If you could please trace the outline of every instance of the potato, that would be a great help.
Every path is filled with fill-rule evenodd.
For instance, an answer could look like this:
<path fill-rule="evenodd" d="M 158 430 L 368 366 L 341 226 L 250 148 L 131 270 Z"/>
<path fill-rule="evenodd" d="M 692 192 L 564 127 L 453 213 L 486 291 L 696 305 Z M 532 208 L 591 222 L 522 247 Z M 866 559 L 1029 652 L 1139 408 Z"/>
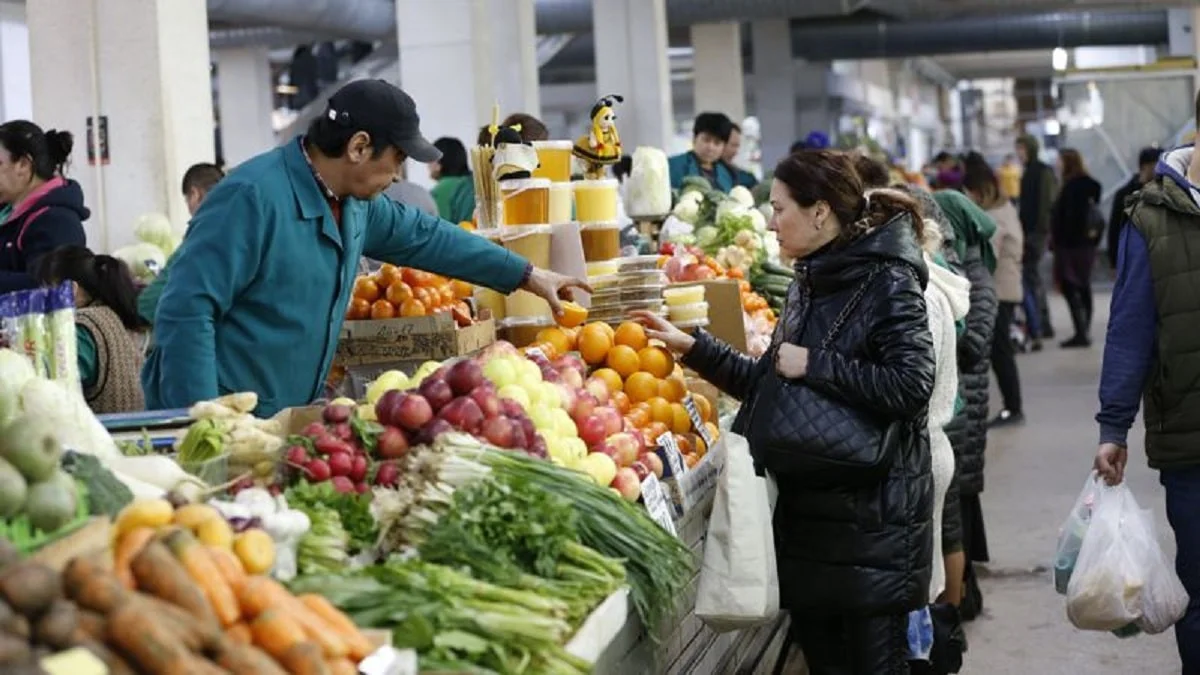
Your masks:
<path fill-rule="evenodd" d="M 69 647 L 73 640 L 74 634 L 79 622 L 79 611 L 74 603 L 68 600 L 60 598 L 56 600 L 45 613 L 34 625 L 34 637 L 37 642 L 57 649 Z"/>
<path fill-rule="evenodd" d="M 12 666 L 26 663 L 30 661 L 32 657 L 32 651 L 28 642 L 15 636 L 6 634 L 0 634 L 0 665 L 6 666 L 2 671 L 9 672 L 7 666 Z"/>
<path fill-rule="evenodd" d="M 0 578 L 0 593 L 17 612 L 29 618 L 36 618 L 49 607 L 54 600 L 62 596 L 62 585 L 60 575 L 49 567 L 29 561 L 24 561 L 7 569 Z"/>

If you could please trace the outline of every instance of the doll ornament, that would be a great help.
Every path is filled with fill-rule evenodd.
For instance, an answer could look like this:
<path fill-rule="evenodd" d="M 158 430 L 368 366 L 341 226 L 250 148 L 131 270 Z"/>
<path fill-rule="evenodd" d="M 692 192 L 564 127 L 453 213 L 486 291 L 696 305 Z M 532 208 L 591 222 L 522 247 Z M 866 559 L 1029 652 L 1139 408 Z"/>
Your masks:
<path fill-rule="evenodd" d="M 621 95 L 611 94 L 600 99 L 593 107 L 590 114 L 591 124 L 589 133 L 579 138 L 575 143 L 573 150 L 574 155 L 585 162 L 587 169 L 585 173 L 592 177 L 597 173 L 602 175 L 605 166 L 617 163 L 622 155 L 622 148 L 615 122 L 616 118 L 614 106 L 625 101 Z"/>

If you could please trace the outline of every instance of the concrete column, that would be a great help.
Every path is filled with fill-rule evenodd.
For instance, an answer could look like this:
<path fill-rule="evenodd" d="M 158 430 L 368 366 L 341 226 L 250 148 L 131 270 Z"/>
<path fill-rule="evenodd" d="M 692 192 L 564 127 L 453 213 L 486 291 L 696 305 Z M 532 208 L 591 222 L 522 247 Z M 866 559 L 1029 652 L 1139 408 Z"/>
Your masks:
<path fill-rule="evenodd" d="M 270 66 L 266 46 L 220 50 L 215 55 L 218 85 L 217 92 L 222 152 L 226 166 L 230 168 L 277 145 L 272 124 L 273 100 Z"/>
<path fill-rule="evenodd" d="M 0 120 L 29 119 L 33 116 L 31 72 L 28 38 L 28 29 L 26 24 L 24 3 L 4 1 L 0 3 Z"/>
<path fill-rule="evenodd" d="M 710 111 L 723 112 L 740 125 L 746 116 L 745 92 L 741 43 L 740 24 L 735 22 L 725 23 L 697 24 L 690 27 L 693 51 L 695 112 Z"/>
<path fill-rule="evenodd" d="M 596 28 L 595 52 L 597 95 L 619 94 L 625 97 L 625 103 L 617 107 L 618 127 L 624 148 L 630 153 L 640 144 L 668 149 L 673 138 L 673 104 L 669 64 L 667 52 L 668 44 L 665 0 L 592 0 L 593 24 Z"/>
<path fill-rule="evenodd" d="M 491 121 L 493 106 L 499 104 L 502 115 L 514 112 L 527 112 L 536 116 L 540 114 L 536 52 L 534 0 L 441 0 L 434 4 L 425 0 L 396 0 L 400 65 L 400 86 L 416 100 L 424 134 L 432 140 L 442 136 L 457 137 L 469 146 L 474 143 L 479 127 Z M 411 181 L 428 185 L 430 181 L 425 170 L 409 171 Z"/>
<path fill-rule="evenodd" d="M 754 65 L 753 80 L 755 111 L 762 127 L 762 165 L 768 170 L 787 154 L 791 144 L 798 138 L 796 65 L 792 56 L 790 22 L 785 19 L 752 22 L 753 61 Z"/>
<path fill-rule="evenodd" d="M 206 7 L 205 0 L 38 0 L 27 5 L 31 61 L 33 65 L 33 119 L 45 128 L 69 129 L 76 137 L 71 176 L 80 182 L 93 215 L 86 227 L 90 247 L 106 252 L 132 242 L 136 217 L 148 212 L 165 212 L 181 232 L 189 215 L 178 184 L 186 168 L 196 162 L 214 160 L 213 112 Z M 106 119 L 109 159 L 89 165 L 88 117 Z"/>

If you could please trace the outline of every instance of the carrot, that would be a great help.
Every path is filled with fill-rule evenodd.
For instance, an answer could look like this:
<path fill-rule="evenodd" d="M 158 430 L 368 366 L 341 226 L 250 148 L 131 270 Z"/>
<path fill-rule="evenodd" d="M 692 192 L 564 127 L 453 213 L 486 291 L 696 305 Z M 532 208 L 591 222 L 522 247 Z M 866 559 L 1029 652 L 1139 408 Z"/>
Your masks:
<path fill-rule="evenodd" d="M 180 563 L 172 555 L 163 542 L 155 541 L 146 545 L 134 559 L 131 568 L 139 588 L 167 602 L 182 608 L 196 619 L 213 624 L 217 621 L 211 605 Z"/>
<path fill-rule="evenodd" d="M 239 622 L 225 629 L 225 635 L 228 640 L 234 643 L 244 645 L 249 645 L 253 644 L 253 637 L 249 625 L 244 622 Z"/>
<path fill-rule="evenodd" d="M 265 652 L 249 644 L 234 644 L 228 640 L 222 645 L 216 660 L 217 664 L 234 675 L 288 675 L 285 671 Z"/>
<path fill-rule="evenodd" d="M 187 654 L 177 661 L 167 666 L 161 675 L 229 675 L 229 671 L 201 657 Z"/>
<path fill-rule="evenodd" d="M 78 610 L 77 618 L 77 624 L 80 630 L 90 639 L 102 642 L 105 638 L 106 634 L 106 620 L 104 616 L 96 612 L 82 608 Z"/>
<path fill-rule="evenodd" d="M 149 527 L 139 527 L 127 533 L 120 538 L 115 549 L 114 560 L 114 565 L 118 579 L 125 588 L 131 590 L 135 588 L 135 581 L 130 566 L 133 559 L 154 536 L 157 530 Z"/>
<path fill-rule="evenodd" d="M 145 605 L 137 603 L 125 603 L 114 610 L 109 619 L 108 628 L 108 643 L 116 647 L 133 662 L 134 666 L 142 672 L 167 673 L 186 657 L 190 656 L 187 648 L 170 627 L 145 609 Z"/>
<path fill-rule="evenodd" d="M 268 609 L 260 614 L 250 625 L 254 643 L 283 664 L 282 657 L 290 648 L 305 641 L 305 635 L 302 628 L 282 610 Z"/>
<path fill-rule="evenodd" d="M 175 632 L 190 650 L 198 652 L 210 650 L 220 643 L 222 634 L 214 622 L 197 621 L 194 617 L 179 607 L 150 595 L 138 593 L 134 601 L 144 605 L 148 613 L 154 616 Z"/>
<path fill-rule="evenodd" d="M 344 658 L 343 659 L 327 660 L 326 663 L 330 671 L 331 675 L 358 675 L 358 669 L 354 662 L 348 659 Z"/>
<path fill-rule="evenodd" d="M 322 653 L 321 648 L 312 642 L 301 642 L 291 647 L 282 655 L 278 659 L 291 675 L 332 675 L 330 670 L 325 661 L 321 659 Z"/>
<path fill-rule="evenodd" d="M 206 546 L 208 551 L 221 575 L 236 595 L 238 590 L 247 579 L 247 574 L 242 563 L 229 549 L 213 546 Z"/>
<path fill-rule="evenodd" d="M 69 562 L 62 575 L 63 583 L 67 596 L 84 608 L 103 614 L 107 614 L 123 601 L 128 592 L 119 583 L 114 575 L 95 559 L 88 557 L 77 557 Z"/>
<path fill-rule="evenodd" d="M 354 623 L 323 596 L 316 594 L 304 594 L 297 597 L 302 604 L 322 620 L 328 626 L 334 630 L 346 643 L 350 657 L 356 661 L 360 661 L 373 651 L 370 642 Z"/>
<path fill-rule="evenodd" d="M 249 609 L 260 612 L 267 608 L 281 609 L 302 628 L 308 639 L 318 644 L 327 658 L 338 658 L 346 656 L 350 651 L 346 641 L 338 634 L 337 630 L 295 597 L 284 587 L 274 580 L 267 577 L 255 577 L 247 581 L 246 588 L 252 588 L 248 601 L 250 605 Z"/>
<path fill-rule="evenodd" d="M 195 583 L 201 587 L 222 626 L 227 626 L 237 622 L 241 617 L 236 597 L 229 585 L 219 571 L 212 557 L 190 532 L 180 529 L 170 534 L 165 542 Z"/>

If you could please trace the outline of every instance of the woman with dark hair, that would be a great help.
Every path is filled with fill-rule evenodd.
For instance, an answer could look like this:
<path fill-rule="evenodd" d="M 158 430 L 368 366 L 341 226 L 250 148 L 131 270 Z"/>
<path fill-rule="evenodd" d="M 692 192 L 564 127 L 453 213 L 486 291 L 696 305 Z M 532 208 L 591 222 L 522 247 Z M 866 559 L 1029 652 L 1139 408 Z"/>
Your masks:
<path fill-rule="evenodd" d="M 1003 401 L 1003 407 L 991 423 L 992 427 L 1024 423 L 1019 373 L 1016 362 L 1016 346 L 1011 337 L 1017 308 L 1023 302 L 1022 263 L 1024 244 L 1024 235 L 1018 213 L 1008 194 L 1002 188 L 998 177 L 980 153 L 971 153 L 964 160 L 964 191 L 976 205 L 985 210 L 996 224 L 996 230 L 990 241 L 997 259 L 993 279 L 998 306 L 991 347 L 991 363 Z"/>
<path fill-rule="evenodd" d="M 33 122 L 18 120 L 0 124 L 0 203 L 10 207 L 0 227 L 0 293 L 37 287 L 32 272 L 39 258 L 61 246 L 86 244 L 82 222 L 90 216 L 79 184 L 63 175 L 73 144 L 70 132 L 52 130 L 45 132 Z"/>
<path fill-rule="evenodd" d="M 935 378 L 935 361 L 923 290 L 929 278 L 921 245 L 923 225 L 912 197 L 886 188 L 866 193 L 849 155 L 834 151 L 806 149 L 781 161 L 774 172 L 772 229 L 778 233 L 782 253 L 795 261 L 795 278 L 769 351 L 758 360 L 742 354 L 703 331 L 687 335 L 652 313 L 637 313 L 651 334 L 683 357 L 683 363 L 744 403 L 732 429 L 748 438 L 756 463 L 775 478 L 779 487 L 774 522 L 781 604 L 792 616 L 791 644 L 799 644 L 812 675 L 906 673 L 908 613 L 927 604 L 931 577 L 933 489 L 926 418 Z M 852 448 L 873 458 L 871 462 L 839 461 L 839 448 Z"/>
<path fill-rule="evenodd" d="M 41 285 L 56 285 L 68 280 L 73 282 L 76 306 L 76 326 L 78 361 L 83 391 L 90 407 L 98 414 L 139 411 L 146 407 L 140 380 L 147 331 L 150 327 L 137 310 L 137 291 L 131 272 L 122 260 L 106 255 L 95 255 L 84 246 L 65 246 L 42 257 L 36 268 L 36 278 Z"/>
<path fill-rule="evenodd" d="M 440 159 L 429 164 L 430 177 L 437 182 L 431 192 L 441 218 L 456 223 L 473 220 L 475 205 L 474 179 L 470 170 L 466 148 L 457 138 L 443 137 L 436 140 L 433 144 L 443 154 Z"/>
<path fill-rule="evenodd" d="M 1081 155 L 1076 149 L 1064 148 L 1059 152 L 1059 169 L 1062 180 L 1062 187 L 1051 212 L 1051 243 L 1054 262 L 1054 272 L 1070 309 L 1075 335 L 1061 344 L 1063 348 L 1090 347 L 1090 327 L 1093 311 L 1091 276 L 1097 245 L 1103 233 L 1105 223 L 1102 215 L 1098 210 L 1102 190 L 1101 185 L 1088 174 Z"/>

